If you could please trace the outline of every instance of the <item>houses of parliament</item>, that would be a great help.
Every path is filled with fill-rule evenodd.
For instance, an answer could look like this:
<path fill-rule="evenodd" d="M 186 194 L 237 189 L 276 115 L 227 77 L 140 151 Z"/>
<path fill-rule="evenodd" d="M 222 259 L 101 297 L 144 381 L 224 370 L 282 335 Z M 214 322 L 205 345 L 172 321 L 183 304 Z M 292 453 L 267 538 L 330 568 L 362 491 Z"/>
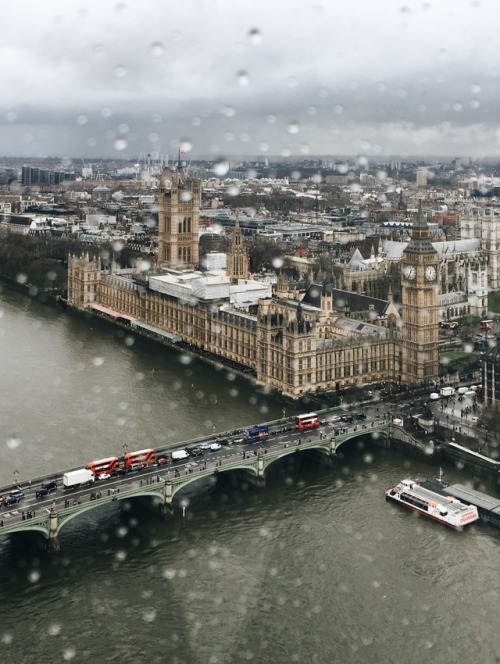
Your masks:
<path fill-rule="evenodd" d="M 427 224 L 420 212 L 412 227 L 412 237 L 401 257 L 401 308 L 397 308 L 390 295 L 387 301 L 339 290 L 329 283 L 310 282 L 306 290 L 299 293 L 288 289 L 286 278 L 281 274 L 274 289 L 269 284 L 249 278 L 249 263 L 238 222 L 235 227 L 225 269 L 199 269 L 199 218 L 201 203 L 201 182 L 196 178 L 188 178 L 181 167 L 172 172 L 165 170 L 161 177 L 158 200 L 158 253 L 156 265 L 147 269 L 103 269 L 99 256 L 70 256 L 68 263 L 68 305 L 74 308 L 99 312 L 126 323 L 136 330 L 250 372 L 258 384 L 295 398 L 308 394 L 390 381 L 412 384 L 430 383 L 438 378 L 439 278 L 439 257 L 430 240 Z"/>

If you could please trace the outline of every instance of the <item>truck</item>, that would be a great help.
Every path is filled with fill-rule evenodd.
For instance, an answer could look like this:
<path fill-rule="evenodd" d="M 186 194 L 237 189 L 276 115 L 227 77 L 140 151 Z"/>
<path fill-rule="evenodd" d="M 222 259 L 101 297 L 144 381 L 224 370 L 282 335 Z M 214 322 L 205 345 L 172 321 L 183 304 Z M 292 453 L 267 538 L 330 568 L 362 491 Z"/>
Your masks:
<path fill-rule="evenodd" d="M 94 473 L 90 470 L 86 468 L 76 470 L 67 472 L 63 474 L 63 484 L 64 488 L 70 488 L 75 487 L 79 485 L 94 482 L 95 478 Z"/>
<path fill-rule="evenodd" d="M 455 393 L 455 388 L 451 386 L 445 386 L 440 388 L 440 395 L 444 397 L 449 397 L 454 395 Z"/>
<path fill-rule="evenodd" d="M 187 450 L 183 449 L 180 450 L 172 451 L 171 456 L 172 462 L 177 462 L 175 461 L 183 460 L 189 458 L 189 454 Z"/>

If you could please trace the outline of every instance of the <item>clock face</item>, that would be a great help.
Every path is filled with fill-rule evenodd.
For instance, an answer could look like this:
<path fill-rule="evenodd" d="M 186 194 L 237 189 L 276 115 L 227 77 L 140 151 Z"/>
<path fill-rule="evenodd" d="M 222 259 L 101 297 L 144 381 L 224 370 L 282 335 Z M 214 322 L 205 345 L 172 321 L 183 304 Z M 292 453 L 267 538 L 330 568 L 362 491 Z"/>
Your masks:
<path fill-rule="evenodd" d="M 433 266 L 428 266 L 425 270 L 425 276 L 426 280 L 431 281 L 433 281 L 436 277 L 436 268 Z"/>
<path fill-rule="evenodd" d="M 411 280 L 415 279 L 416 273 L 415 267 L 411 266 L 407 266 L 404 271 L 404 273 L 407 279 Z"/>

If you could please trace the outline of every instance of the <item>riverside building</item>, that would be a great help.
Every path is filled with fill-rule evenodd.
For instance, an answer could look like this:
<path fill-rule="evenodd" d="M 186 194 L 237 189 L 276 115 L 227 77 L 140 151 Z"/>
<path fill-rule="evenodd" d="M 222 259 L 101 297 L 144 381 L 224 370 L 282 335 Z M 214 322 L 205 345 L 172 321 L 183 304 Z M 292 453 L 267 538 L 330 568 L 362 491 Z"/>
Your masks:
<path fill-rule="evenodd" d="M 420 213 L 402 263 L 405 276 L 402 281 L 403 306 L 402 315 L 392 301 L 383 302 L 368 298 L 358 305 L 367 310 L 352 317 L 334 304 L 340 293 L 329 284 L 311 283 L 300 299 L 283 285 L 273 293 L 270 282 L 248 279 L 248 264 L 238 222 L 235 227 L 226 270 L 198 271 L 200 184 L 196 179 L 190 180 L 179 170 L 162 175 L 159 196 L 159 252 L 157 265 L 149 271 L 102 269 L 99 257 L 70 255 L 68 263 L 68 305 L 81 310 L 96 310 L 170 342 L 250 370 L 259 385 L 267 386 L 294 398 L 307 394 L 385 381 L 416 383 L 432 382 L 438 378 L 438 289 L 434 283 L 438 278 L 439 262 L 428 236 L 427 224 Z M 415 278 L 408 271 L 410 263 L 415 270 Z"/>

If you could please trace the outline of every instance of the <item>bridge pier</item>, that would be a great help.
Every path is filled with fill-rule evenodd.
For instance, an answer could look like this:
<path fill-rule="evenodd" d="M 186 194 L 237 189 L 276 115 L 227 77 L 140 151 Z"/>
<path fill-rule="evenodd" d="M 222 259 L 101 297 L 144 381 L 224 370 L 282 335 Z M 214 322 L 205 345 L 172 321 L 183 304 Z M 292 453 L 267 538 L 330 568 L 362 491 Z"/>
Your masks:
<path fill-rule="evenodd" d="M 262 449 L 259 449 L 257 461 L 257 475 L 255 479 L 255 486 L 262 488 L 266 487 L 265 469 L 264 462 L 264 454 Z"/>
<path fill-rule="evenodd" d="M 168 518 L 173 516 L 173 485 L 171 479 L 167 478 L 164 485 L 164 502 L 159 504 L 159 508 L 160 516 L 162 520 L 167 520 Z"/>
<path fill-rule="evenodd" d="M 59 553 L 60 549 L 60 542 L 58 536 L 58 515 L 53 506 L 50 511 L 49 524 L 49 536 L 47 546 L 47 553 L 52 554 Z"/>

